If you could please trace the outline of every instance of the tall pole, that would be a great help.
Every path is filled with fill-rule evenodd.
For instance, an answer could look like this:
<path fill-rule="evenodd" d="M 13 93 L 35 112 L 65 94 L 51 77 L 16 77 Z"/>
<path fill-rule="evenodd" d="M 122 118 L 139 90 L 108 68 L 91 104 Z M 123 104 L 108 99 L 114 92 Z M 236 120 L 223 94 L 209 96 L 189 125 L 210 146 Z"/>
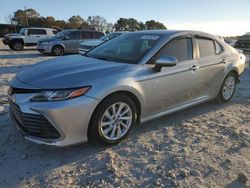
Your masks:
<path fill-rule="evenodd" d="M 28 20 L 26 7 L 25 5 L 25 16 L 26 26 L 28 26 Z"/>

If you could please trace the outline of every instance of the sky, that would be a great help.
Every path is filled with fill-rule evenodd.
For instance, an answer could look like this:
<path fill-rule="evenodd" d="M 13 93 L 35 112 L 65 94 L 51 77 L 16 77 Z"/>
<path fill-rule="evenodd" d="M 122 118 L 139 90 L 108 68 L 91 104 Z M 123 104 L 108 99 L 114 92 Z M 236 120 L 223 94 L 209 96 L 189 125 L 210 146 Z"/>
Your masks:
<path fill-rule="evenodd" d="M 89 16 L 98 15 L 105 17 L 107 21 L 115 23 L 120 17 L 131 18 L 131 17 L 143 22 L 154 19 L 165 24 L 168 29 L 174 29 L 197 30 L 203 31 L 218 35 L 227 36 L 242 35 L 250 31 L 250 0 L 104 0 L 55 0 L 1 0 L 0 5 L 0 23 L 6 23 L 7 16 L 19 9 L 24 9 L 24 7 L 35 9 L 42 16 L 52 16 L 58 19 L 66 20 L 73 15 L 79 15 L 85 19 Z"/>

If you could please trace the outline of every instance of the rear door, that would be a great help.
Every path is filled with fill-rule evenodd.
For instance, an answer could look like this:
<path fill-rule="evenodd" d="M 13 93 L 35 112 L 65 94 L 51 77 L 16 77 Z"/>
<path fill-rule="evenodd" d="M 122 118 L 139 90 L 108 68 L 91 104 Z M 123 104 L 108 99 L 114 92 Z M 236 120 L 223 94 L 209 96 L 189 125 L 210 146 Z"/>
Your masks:
<path fill-rule="evenodd" d="M 223 46 L 217 41 L 211 38 L 202 36 L 196 36 L 195 38 L 195 42 L 197 46 L 198 50 L 198 57 L 199 69 L 197 72 L 203 84 L 202 83 L 203 89 L 203 95 L 207 95 L 210 97 L 214 97 L 217 93 L 220 87 L 220 85 L 224 77 L 224 75 L 225 67 L 228 62 L 229 61 L 227 56 L 224 52 Z"/>
<path fill-rule="evenodd" d="M 149 71 L 146 77 L 146 80 L 141 82 L 142 86 L 145 91 L 145 98 L 147 101 L 145 108 L 146 110 L 144 115 L 148 116 L 158 112 L 164 111 L 169 109 L 187 104 L 191 102 L 197 101 L 201 96 L 201 88 L 199 79 L 196 72 L 198 65 L 197 61 L 194 57 L 192 37 L 187 36 L 177 38 L 169 42 L 166 46 L 162 48 L 159 52 L 154 58 L 154 63 L 159 57 L 166 56 L 172 56 L 176 57 L 178 61 L 176 66 L 170 67 L 163 67 L 160 72 L 153 72 L 151 64 L 145 66 L 145 71 Z"/>
<path fill-rule="evenodd" d="M 30 44 L 35 44 L 41 39 L 47 37 L 47 34 L 45 29 L 28 29 L 28 32 L 26 37 L 25 38 L 25 43 Z"/>
<path fill-rule="evenodd" d="M 63 41 L 65 48 L 65 52 L 68 53 L 78 53 L 79 51 L 80 43 L 81 39 L 80 35 L 80 31 L 73 31 L 69 33 L 67 34 L 69 35 L 67 35 L 65 40 Z"/>

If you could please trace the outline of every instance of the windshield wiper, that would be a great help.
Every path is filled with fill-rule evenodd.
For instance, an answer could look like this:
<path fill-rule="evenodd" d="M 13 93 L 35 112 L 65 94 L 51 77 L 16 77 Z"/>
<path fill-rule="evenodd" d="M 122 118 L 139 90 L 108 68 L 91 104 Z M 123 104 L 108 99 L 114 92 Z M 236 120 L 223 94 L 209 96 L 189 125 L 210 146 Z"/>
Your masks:
<path fill-rule="evenodd" d="M 111 60 L 101 57 L 94 57 L 94 58 L 107 61 L 111 61 Z"/>

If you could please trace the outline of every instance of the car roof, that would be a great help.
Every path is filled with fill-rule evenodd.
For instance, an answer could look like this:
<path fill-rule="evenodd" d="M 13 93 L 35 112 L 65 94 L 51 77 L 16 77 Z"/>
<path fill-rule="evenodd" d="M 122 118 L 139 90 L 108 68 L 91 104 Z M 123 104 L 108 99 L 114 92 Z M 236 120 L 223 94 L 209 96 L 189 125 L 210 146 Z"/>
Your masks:
<path fill-rule="evenodd" d="M 65 29 L 62 31 L 66 31 L 64 30 L 69 31 L 81 31 L 92 32 L 96 32 L 103 33 L 101 31 L 89 30 L 85 29 L 87 30 L 79 29 Z"/>
<path fill-rule="evenodd" d="M 25 29 L 44 29 L 53 30 L 57 30 L 52 28 L 36 27 L 28 27 L 26 28 L 22 28 Z"/>
<path fill-rule="evenodd" d="M 183 35 L 187 34 L 202 35 L 208 36 L 210 37 L 217 38 L 217 37 L 208 33 L 199 31 L 189 30 L 144 30 L 140 31 L 135 31 L 138 33 L 153 34 L 158 34 L 163 35 L 167 37 L 169 37 L 176 34 L 183 34 Z"/>

